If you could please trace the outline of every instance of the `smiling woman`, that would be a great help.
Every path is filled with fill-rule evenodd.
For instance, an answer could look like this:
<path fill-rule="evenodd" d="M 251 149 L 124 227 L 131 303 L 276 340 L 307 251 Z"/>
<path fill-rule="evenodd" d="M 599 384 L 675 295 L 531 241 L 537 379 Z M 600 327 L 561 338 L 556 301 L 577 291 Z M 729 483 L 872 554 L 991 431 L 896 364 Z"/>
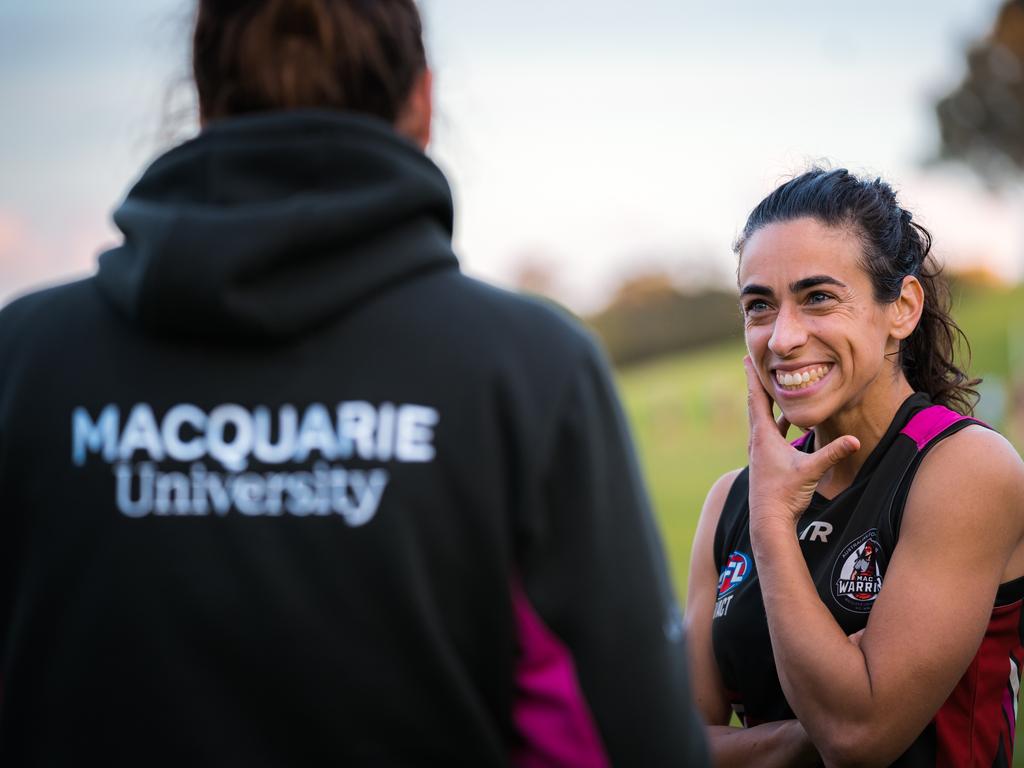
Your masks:
<path fill-rule="evenodd" d="M 1024 644 L 1021 636 L 1024 577 L 1023 463 L 1003 437 L 970 417 L 974 385 L 952 357 L 958 333 L 930 252 L 930 238 L 882 180 L 863 181 L 843 170 L 813 170 L 780 186 L 753 210 L 738 244 L 741 303 L 745 321 L 751 432 L 749 466 L 721 477 L 708 494 L 694 544 L 688 602 L 696 692 L 719 765 L 816 765 L 983 766 L 1009 765 Z M 808 431 L 792 445 L 784 438 L 791 424 Z M 727 728 L 731 707 L 746 728 Z M 772 416 L 773 401 L 783 414 L 777 423 Z"/>
<path fill-rule="evenodd" d="M 900 377 L 880 375 L 918 324 L 924 293 L 919 279 L 911 275 L 895 301 L 880 303 L 873 297 L 872 278 L 862 267 L 862 238 L 848 228 L 836 228 L 811 217 L 770 223 L 755 231 L 745 244 L 741 292 L 747 344 L 765 389 L 780 403 L 792 424 L 808 429 L 838 414 L 847 403 L 869 408 L 874 403 L 887 403 L 890 397 L 864 397 L 868 390 L 899 389 L 892 396 L 900 401 L 913 392 L 911 385 Z M 883 431 L 889 420 L 884 414 L 873 421 L 884 420 Z"/>

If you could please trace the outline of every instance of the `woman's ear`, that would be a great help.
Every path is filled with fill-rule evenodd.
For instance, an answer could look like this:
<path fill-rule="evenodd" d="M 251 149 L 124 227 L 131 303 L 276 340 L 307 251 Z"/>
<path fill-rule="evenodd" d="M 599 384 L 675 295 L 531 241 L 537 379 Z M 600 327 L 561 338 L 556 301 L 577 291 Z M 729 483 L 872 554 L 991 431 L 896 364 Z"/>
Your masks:
<path fill-rule="evenodd" d="M 432 73 L 426 66 L 414 81 L 405 105 L 395 121 L 395 129 L 401 134 L 416 143 L 422 150 L 426 149 L 431 137 L 432 107 Z"/>
<path fill-rule="evenodd" d="M 890 305 L 891 325 L 890 334 L 894 339 L 902 340 L 910 336 L 919 323 L 924 306 L 924 289 L 918 278 L 909 275 L 904 277 L 900 293 L 894 302 Z"/>

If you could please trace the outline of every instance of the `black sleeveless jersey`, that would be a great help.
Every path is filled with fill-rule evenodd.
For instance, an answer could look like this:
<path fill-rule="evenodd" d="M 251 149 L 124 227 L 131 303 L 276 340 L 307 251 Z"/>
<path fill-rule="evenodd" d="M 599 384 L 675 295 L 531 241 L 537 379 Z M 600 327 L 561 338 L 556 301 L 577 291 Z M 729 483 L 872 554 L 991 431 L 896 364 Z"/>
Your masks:
<path fill-rule="evenodd" d="M 820 597 L 847 635 L 865 628 L 872 605 L 884 583 L 888 562 L 897 543 L 904 505 L 917 468 L 926 453 L 941 440 L 977 421 L 931 403 L 925 394 L 916 393 L 903 402 L 885 435 L 867 459 L 850 486 L 831 500 L 816 493 L 796 526 L 801 550 Z M 938 714 L 894 766 L 1010 766 L 1022 660 L 1024 653 L 1022 616 L 1023 578 L 1001 585 L 983 642 L 965 675 Z M 715 559 L 720 575 L 712 626 L 713 646 L 721 677 L 735 712 L 746 727 L 795 717 L 783 693 L 774 662 L 756 564 L 753 558 L 749 530 L 748 469 L 742 470 L 731 487 L 715 535 Z M 808 450 L 810 433 L 793 444 Z"/>

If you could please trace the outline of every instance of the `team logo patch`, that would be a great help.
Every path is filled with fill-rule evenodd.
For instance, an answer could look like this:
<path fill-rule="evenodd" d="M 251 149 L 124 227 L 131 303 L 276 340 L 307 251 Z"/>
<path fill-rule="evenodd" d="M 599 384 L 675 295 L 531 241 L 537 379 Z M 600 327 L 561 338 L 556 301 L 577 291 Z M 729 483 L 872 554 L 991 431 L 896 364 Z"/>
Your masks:
<path fill-rule="evenodd" d="M 882 586 L 882 574 L 879 560 L 882 553 L 879 542 L 877 529 L 870 529 L 845 547 L 840 554 L 834 566 L 832 577 L 832 591 L 834 599 L 842 606 L 854 612 L 864 613 L 870 611 L 874 601 Z"/>
<path fill-rule="evenodd" d="M 729 557 L 720 574 L 718 585 L 718 597 L 720 598 L 733 592 L 747 577 L 751 569 L 751 559 L 747 554 L 735 550 Z"/>

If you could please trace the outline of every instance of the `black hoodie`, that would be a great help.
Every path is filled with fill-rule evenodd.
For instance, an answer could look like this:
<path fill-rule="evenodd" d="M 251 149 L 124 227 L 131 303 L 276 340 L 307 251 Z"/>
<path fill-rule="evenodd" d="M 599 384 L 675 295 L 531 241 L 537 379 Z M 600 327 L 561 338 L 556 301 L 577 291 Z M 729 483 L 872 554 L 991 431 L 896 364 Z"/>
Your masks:
<path fill-rule="evenodd" d="M 493 765 L 699 765 L 704 747 L 688 698 L 680 623 L 619 407 L 601 356 L 589 338 L 557 311 L 464 277 L 451 250 L 452 204 L 446 180 L 429 159 L 382 122 L 347 114 L 308 112 L 254 116 L 217 123 L 153 163 L 115 214 L 125 244 L 103 255 L 95 277 L 21 298 L 0 312 L 0 760 L 5 765 Z"/>

